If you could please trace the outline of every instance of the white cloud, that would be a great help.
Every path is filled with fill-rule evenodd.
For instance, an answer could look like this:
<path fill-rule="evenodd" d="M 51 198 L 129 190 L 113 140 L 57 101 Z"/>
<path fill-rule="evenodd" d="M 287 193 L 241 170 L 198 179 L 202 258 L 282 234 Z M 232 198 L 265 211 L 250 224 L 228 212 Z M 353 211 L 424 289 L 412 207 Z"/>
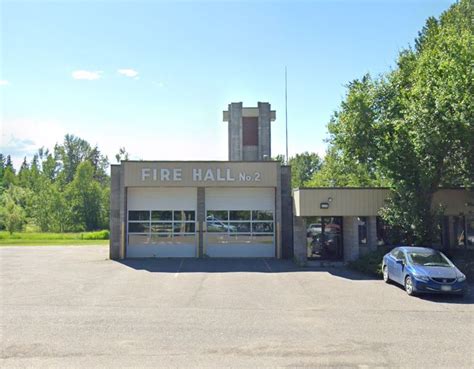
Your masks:
<path fill-rule="evenodd" d="M 62 124 L 57 121 L 51 120 L 44 120 L 27 118 L 25 119 L 19 119 L 5 120 L 1 122 L 2 128 L 0 143 L 1 151 L 5 155 L 11 155 L 15 167 L 19 167 L 25 156 L 30 160 L 40 147 L 44 147 L 52 150 L 56 142 L 62 142 L 64 135 L 66 131 Z"/>
<path fill-rule="evenodd" d="M 0 86 L 4 86 L 9 85 L 9 81 L 5 80 L 0 80 Z"/>
<path fill-rule="evenodd" d="M 91 71 L 81 70 L 77 70 L 72 72 L 72 77 L 77 80 L 97 80 L 101 78 L 102 71 Z"/>
<path fill-rule="evenodd" d="M 118 73 L 127 77 L 134 78 L 138 78 L 138 72 L 136 70 L 132 69 L 118 69 L 117 71 Z"/>

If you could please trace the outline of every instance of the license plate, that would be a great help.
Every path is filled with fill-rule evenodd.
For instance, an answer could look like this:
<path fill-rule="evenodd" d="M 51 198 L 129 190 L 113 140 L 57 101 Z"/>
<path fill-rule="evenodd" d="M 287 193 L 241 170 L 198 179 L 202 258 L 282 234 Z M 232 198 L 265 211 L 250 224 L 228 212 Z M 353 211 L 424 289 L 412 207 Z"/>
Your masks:
<path fill-rule="evenodd" d="M 441 290 L 444 291 L 451 291 L 452 289 L 452 287 L 450 286 L 441 286 Z"/>

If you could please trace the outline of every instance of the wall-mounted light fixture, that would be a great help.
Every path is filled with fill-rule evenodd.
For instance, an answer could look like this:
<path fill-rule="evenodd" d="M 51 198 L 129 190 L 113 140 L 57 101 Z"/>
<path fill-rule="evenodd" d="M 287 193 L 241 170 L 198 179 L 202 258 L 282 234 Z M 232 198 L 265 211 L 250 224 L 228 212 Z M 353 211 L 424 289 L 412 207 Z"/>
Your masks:
<path fill-rule="evenodd" d="M 328 197 L 328 200 L 327 200 L 329 203 L 333 201 L 333 198 L 332 197 Z"/>
<path fill-rule="evenodd" d="M 320 209 L 328 209 L 329 207 L 329 203 L 325 202 L 321 202 L 320 205 Z"/>

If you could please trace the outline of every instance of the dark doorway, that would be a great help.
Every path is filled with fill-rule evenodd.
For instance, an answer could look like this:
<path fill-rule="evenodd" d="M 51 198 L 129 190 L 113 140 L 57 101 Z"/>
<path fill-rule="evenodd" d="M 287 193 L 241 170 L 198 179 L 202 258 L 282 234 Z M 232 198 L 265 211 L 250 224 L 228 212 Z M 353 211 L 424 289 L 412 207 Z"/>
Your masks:
<path fill-rule="evenodd" d="M 342 260 L 343 256 L 342 221 L 342 217 L 305 217 L 307 229 L 306 231 L 307 247 L 307 257 L 311 260 Z"/>

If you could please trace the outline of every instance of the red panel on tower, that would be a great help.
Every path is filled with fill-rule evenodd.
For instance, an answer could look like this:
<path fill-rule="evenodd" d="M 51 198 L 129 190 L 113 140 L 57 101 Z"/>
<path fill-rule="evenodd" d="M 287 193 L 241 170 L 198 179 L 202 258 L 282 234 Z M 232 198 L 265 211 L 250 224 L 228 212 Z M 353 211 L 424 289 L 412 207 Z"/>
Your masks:
<path fill-rule="evenodd" d="M 243 144 L 245 146 L 258 146 L 258 117 L 242 117 Z"/>

